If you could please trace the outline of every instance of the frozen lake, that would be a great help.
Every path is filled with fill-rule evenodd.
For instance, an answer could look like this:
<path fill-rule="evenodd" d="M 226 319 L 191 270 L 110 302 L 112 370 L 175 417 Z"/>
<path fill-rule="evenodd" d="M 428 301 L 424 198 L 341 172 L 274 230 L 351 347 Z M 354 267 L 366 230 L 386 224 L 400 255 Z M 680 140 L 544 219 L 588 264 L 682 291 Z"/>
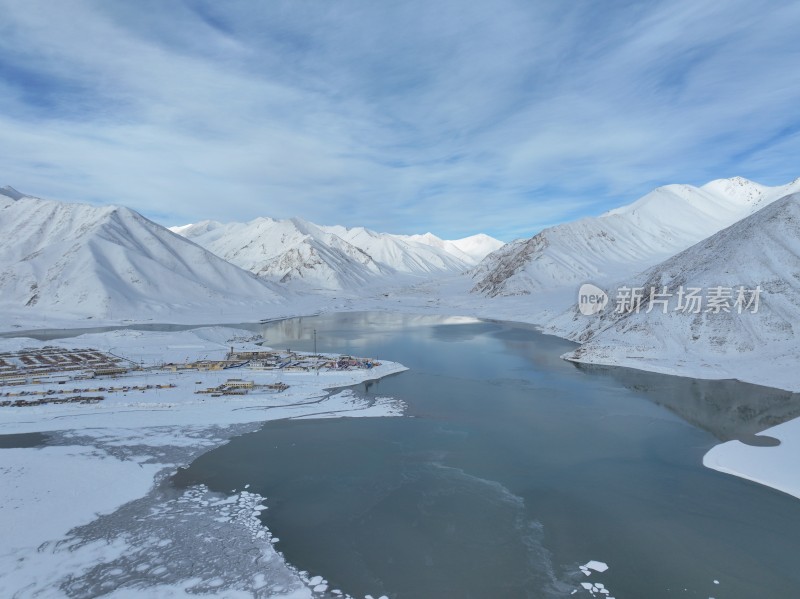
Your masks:
<path fill-rule="evenodd" d="M 800 396 L 739 383 L 699 381 L 619 369 L 580 369 L 558 357 L 575 346 L 522 325 L 380 313 L 329 314 L 248 327 L 262 332 L 271 347 L 312 350 L 314 328 L 319 350 L 399 361 L 411 370 L 356 389 L 359 393 L 399 397 L 408 403 L 408 418 L 277 421 L 204 455 L 174 478 L 179 487 L 201 482 L 222 493 L 245 487 L 268 498 L 262 520 L 280 540 L 277 546 L 294 566 L 328 578 L 330 585 L 360 598 L 367 594 L 412 599 L 591 596 L 581 583 L 602 583 L 616 599 L 678 597 L 735 598 L 795 596 L 800 585 L 800 502 L 782 493 L 702 467 L 702 457 L 715 443 L 732 438 L 769 445 L 770 439 L 754 439 L 753 434 L 800 414 Z M 585 576 L 578 568 L 592 559 L 608 563 L 608 571 Z"/>

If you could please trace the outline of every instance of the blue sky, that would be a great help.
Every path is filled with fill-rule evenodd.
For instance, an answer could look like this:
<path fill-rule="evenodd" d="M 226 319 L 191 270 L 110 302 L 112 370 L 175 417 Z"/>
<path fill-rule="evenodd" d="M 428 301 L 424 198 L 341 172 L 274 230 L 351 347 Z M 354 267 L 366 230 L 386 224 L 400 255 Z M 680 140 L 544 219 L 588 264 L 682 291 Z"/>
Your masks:
<path fill-rule="evenodd" d="M 704 182 L 737 174 L 773 186 L 800 177 L 800 2 L 574 1 L 497 0 L 493 2 L 325 0 L 255 1 L 0 0 L 0 181 L 34 195 L 62 200 L 125 204 L 164 224 L 298 216 L 323 224 L 341 224 L 399 233 L 432 232 L 449 239 L 482 231 L 506 240 L 532 234 L 546 226 L 628 203 L 660 184 Z"/>

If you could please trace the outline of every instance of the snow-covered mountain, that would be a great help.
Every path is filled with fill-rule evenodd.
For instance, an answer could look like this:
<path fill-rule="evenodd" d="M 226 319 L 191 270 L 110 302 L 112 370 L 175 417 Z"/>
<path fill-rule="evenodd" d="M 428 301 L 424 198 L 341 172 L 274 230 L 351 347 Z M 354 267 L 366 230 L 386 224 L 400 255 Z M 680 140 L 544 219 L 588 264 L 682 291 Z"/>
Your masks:
<path fill-rule="evenodd" d="M 0 196 L 6 196 L 4 197 L 0 197 L 0 202 L 4 202 L 3 206 L 8 204 L 8 199 L 14 200 L 18 200 L 26 196 L 22 193 L 10 186 L 6 186 L 1 188 L 0 189 Z"/>
<path fill-rule="evenodd" d="M 366 252 L 376 260 L 396 273 L 424 275 L 445 272 L 462 272 L 472 265 L 472 260 L 459 250 L 453 253 L 445 246 L 443 241 L 431 235 L 428 240 L 437 239 L 440 243 L 424 243 L 407 236 L 375 232 L 361 227 L 347 228 L 340 226 L 330 226 L 323 229 L 346 240 L 350 243 Z"/>
<path fill-rule="evenodd" d="M 446 241 L 471 257 L 478 263 L 489 254 L 499 249 L 505 245 L 504 243 L 483 233 L 482 233 L 455 240 Z"/>
<path fill-rule="evenodd" d="M 785 388 L 796 387 L 796 369 L 800 359 L 800 192 L 767 204 L 759 211 L 648 270 L 626 284 L 645 289 L 644 299 L 638 312 L 615 313 L 613 301 L 602 315 L 584 316 L 574 313 L 558 325 L 562 331 L 572 328 L 572 338 L 586 343 L 565 357 L 575 361 L 628 366 L 676 374 L 708 376 L 710 371 L 721 378 L 739 378 Z M 697 295 L 704 299 L 699 311 L 679 309 L 677 294 L 681 287 L 702 289 Z M 664 290 L 675 295 L 668 299 L 666 314 L 662 303 L 654 303 L 650 312 L 649 289 Z M 724 308 L 717 312 L 709 300 L 721 286 L 725 295 Z M 736 305 L 740 287 L 743 291 L 741 309 Z M 761 288 L 757 310 L 753 291 Z"/>
<path fill-rule="evenodd" d="M 396 274 L 425 275 L 462 272 L 476 263 L 476 256 L 503 243 L 486 236 L 475 236 L 454 242 L 441 240 L 430 234 L 423 236 L 406 236 L 377 233 L 361 227 L 319 226 L 297 218 L 285 220 L 259 218 L 246 223 L 222 223 L 211 221 L 171 228 L 177 233 L 195 242 L 228 261 L 261 277 L 283 283 L 297 283 L 311 288 L 356 290 L 365 285 Z"/>
<path fill-rule="evenodd" d="M 456 240 L 444 240 L 429 232 L 421 235 L 397 236 L 405 240 L 440 248 L 460 258 L 465 262 L 477 264 L 489 254 L 506 245 L 502 242 L 483 233 Z"/>
<path fill-rule="evenodd" d="M 173 227 L 173 231 L 195 242 L 224 259 L 263 278 L 283 283 L 304 282 L 311 286 L 329 289 L 356 288 L 378 275 L 390 273 L 366 253 L 337 236 L 329 234 L 313 224 L 297 219 L 280 221 L 268 218 L 259 218 L 247 223 L 232 223 L 224 224 L 213 221 L 207 221 L 182 227 Z"/>
<path fill-rule="evenodd" d="M 0 246 L 0 308 L 6 313 L 25 311 L 99 318 L 140 318 L 182 310 L 210 310 L 215 314 L 223 314 L 226 307 L 247 305 L 258 306 L 283 301 L 283 291 L 222 259 L 127 208 L 64 203 L 28 197 L 5 187 L 0 193 L 0 239 L 6 240 Z"/>
<path fill-rule="evenodd" d="M 610 211 L 598 217 L 592 217 L 548 228 L 526 241 L 510 244 L 491 254 L 471 273 L 476 280 L 473 291 L 491 296 L 524 294 L 587 281 L 605 282 L 632 275 L 664 260 L 751 214 L 779 198 L 800 190 L 800 179 L 781 187 L 767 187 L 739 177 L 713 181 L 699 188 L 688 185 L 670 185 L 658 188 L 630 205 Z"/>

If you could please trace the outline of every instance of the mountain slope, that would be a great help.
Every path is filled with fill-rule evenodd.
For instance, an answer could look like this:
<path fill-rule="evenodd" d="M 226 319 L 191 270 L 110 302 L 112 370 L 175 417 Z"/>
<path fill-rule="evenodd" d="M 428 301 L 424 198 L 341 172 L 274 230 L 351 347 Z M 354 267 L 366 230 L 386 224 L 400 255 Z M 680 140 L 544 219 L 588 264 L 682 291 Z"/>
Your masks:
<path fill-rule="evenodd" d="M 475 263 L 475 259 L 455 246 L 431 236 L 424 242 L 414 237 L 377 233 L 361 227 L 319 226 L 300 219 L 279 220 L 259 218 L 246 223 L 222 223 L 207 221 L 196 224 L 171 228 L 175 232 L 194 241 L 228 261 L 269 280 L 327 289 L 357 289 L 372 282 L 380 281 L 397 274 L 428 276 L 432 274 L 462 272 Z M 488 238 L 479 240 L 485 246 L 502 243 Z M 475 244 L 473 252 L 480 252 L 482 246 Z"/>
<path fill-rule="evenodd" d="M 676 310 L 678 297 L 673 297 L 667 314 L 658 303 L 648 315 L 649 298 L 645 298 L 639 312 L 615 313 L 612 304 L 602 316 L 586 317 L 575 315 L 572 338 L 587 342 L 565 358 L 575 361 L 628 366 L 671 373 L 708 375 L 709 369 L 721 378 L 736 378 L 789 389 L 796 385 L 795 368 L 800 359 L 800 192 L 770 203 L 759 211 L 643 273 L 630 286 L 644 288 L 648 297 L 650 287 L 675 293 L 681 287 L 701 288 L 706 302 L 699 312 Z M 729 311 L 708 311 L 708 290 L 718 287 L 732 288 Z M 745 303 L 755 299 L 751 290 L 761 287 L 757 312 L 753 313 L 755 303 L 739 312 L 735 305 L 739 287 L 745 287 Z"/>
<path fill-rule="evenodd" d="M 743 218 L 783 196 L 800 190 L 800 179 L 784 186 L 769 188 L 739 177 L 714 181 L 699 188 L 686 185 L 671 185 L 659 188 L 630 205 L 610 211 L 598 217 L 588 218 L 546 229 L 525 242 L 501 249 L 502 254 L 487 256 L 485 265 L 471 272 L 476 281 L 473 291 L 491 296 L 525 294 L 588 281 L 605 282 L 634 274 L 662 261 Z"/>
<path fill-rule="evenodd" d="M 0 189 L 0 196 L 4 196 L 4 198 L 0 198 L 0 201 L 7 201 L 8 197 L 12 200 L 18 200 L 26 196 L 22 193 L 10 186 L 6 186 L 1 188 Z"/>
<path fill-rule="evenodd" d="M 467 263 L 477 264 L 489 254 L 503 247 L 504 243 L 487 235 L 481 233 L 457 240 L 444 240 L 429 232 L 421 235 L 394 236 L 410 242 L 419 243 L 439 248 Z"/>
<path fill-rule="evenodd" d="M 342 289 L 362 285 L 378 275 L 390 274 L 389 270 L 378 264 L 365 252 L 341 239 L 299 219 L 281 220 L 259 218 L 247 223 L 231 223 L 225 224 L 209 221 L 183 227 L 176 227 L 172 230 L 197 243 L 226 260 L 263 278 L 284 283 L 298 282 L 309 286 L 329 289 Z"/>
<path fill-rule="evenodd" d="M 6 310 L 28 309 L 35 311 L 98 317 L 135 318 L 177 310 L 210 309 L 216 313 L 230 306 L 269 304 L 283 300 L 281 291 L 127 208 L 110 206 L 104 207 L 63 203 L 27 197 L 21 197 L 0 207 L 0 236 L 6 241 L 0 247 L 0 305 Z"/>
<path fill-rule="evenodd" d="M 489 254 L 498 250 L 506 244 L 483 233 L 479 233 L 468 237 L 455 240 L 446 241 L 447 244 L 451 244 L 464 253 L 471 257 L 477 263 L 484 259 Z"/>
<path fill-rule="evenodd" d="M 338 226 L 325 227 L 325 229 L 341 237 L 369 254 L 377 261 L 400 273 L 425 275 L 430 273 L 451 272 L 462 272 L 472 265 L 471 259 L 460 251 L 450 252 L 442 240 L 430 234 L 425 239 L 430 242 L 424 242 L 415 236 L 409 236 L 379 233 L 361 227 L 349 228 Z"/>

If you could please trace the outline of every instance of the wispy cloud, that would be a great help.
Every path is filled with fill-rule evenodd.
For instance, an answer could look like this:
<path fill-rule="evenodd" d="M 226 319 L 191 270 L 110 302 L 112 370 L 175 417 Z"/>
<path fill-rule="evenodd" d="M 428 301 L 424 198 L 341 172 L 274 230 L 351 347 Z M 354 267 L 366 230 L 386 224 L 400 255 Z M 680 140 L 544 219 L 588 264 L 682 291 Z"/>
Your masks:
<path fill-rule="evenodd" d="M 35 194 L 62 199 L 123 203 L 170 224 L 202 219 L 240 220 L 262 215 L 281 217 L 298 215 L 317 222 L 357 225 L 398 232 L 431 231 L 450 238 L 482 230 L 507 239 L 534 233 L 542 226 L 630 201 L 656 185 L 674 182 L 702 183 L 715 177 L 742 175 L 773 185 L 800 176 L 795 158 L 800 150 L 800 81 L 793 74 L 800 59 L 800 4 L 781 2 L 544 2 L 505 0 L 489 4 L 456 1 L 396 3 L 289 1 L 267 3 L 191 1 L 181 3 L 72 0 L 57 2 L 0 0 L 0 154 L 3 181 Z"/>

